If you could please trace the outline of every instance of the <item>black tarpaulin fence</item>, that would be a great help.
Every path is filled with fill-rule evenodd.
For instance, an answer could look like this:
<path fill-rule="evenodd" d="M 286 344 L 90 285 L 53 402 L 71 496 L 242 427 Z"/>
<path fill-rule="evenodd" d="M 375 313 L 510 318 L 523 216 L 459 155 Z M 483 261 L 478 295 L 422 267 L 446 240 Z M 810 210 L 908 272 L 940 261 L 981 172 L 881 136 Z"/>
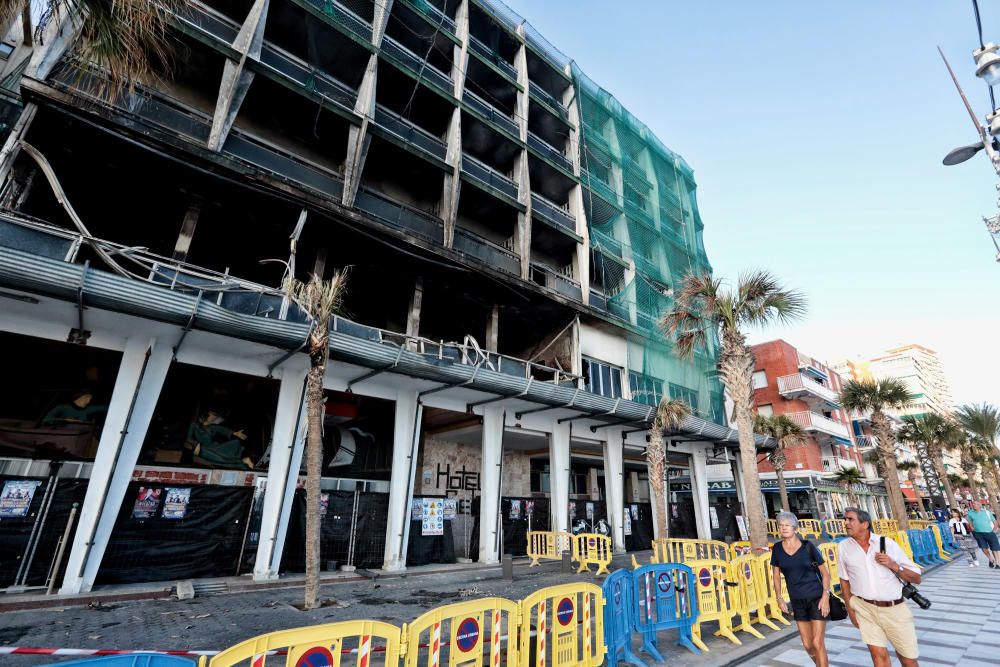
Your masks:
<path fill-rule="evenodd" d="M 625 511 L 630 513 L 631 521 L 631 534 L 626 534 L 624 538 L 626 551 L 639 551 L 651 549 L 653 534 L 653 519 L 651 503 L 630 503 L 625 505 Z"/>
<path fill-rule="evenodd" d="M 382 493 L 354 491 L 323 491 L 327 498 L 325 514 L 321 522 L 321 534 L 320 559 L 322 568 L 348 564 L 352 547 L 351 542 L 352 526 L 354 535 L 353 556 L 350 563 L 357 567 L 370 568 L 381 568 L 384 560 L 386 524 L 388 513 L 388 494 Z M 287 531 L 281 569 L 290 572 L 303 572 L 305 568 L 305 530 L 306 512 L 305 491 L 299 488 L 295 493 Z"/>

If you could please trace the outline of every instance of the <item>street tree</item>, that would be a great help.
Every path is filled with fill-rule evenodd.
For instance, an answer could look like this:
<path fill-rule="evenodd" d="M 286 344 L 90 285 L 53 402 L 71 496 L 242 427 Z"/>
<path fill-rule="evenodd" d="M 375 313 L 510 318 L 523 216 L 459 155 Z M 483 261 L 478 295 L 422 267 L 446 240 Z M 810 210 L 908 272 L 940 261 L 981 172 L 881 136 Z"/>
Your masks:
<path fill-rule="evenodd" d="M 660 323 L 679 357 L 689 358 L 697 352 L 706 350 L 710 340 L 718 339 L 720 344 L 718 367 L 721 380 L 733 401 L 747 501 L 746 509 L 751 547 L 756 551 L 765 549 L 768 543 L 765 512 L 760 487 L 754 429 L 752 374 L 755 367 L 755 360 L 746 339 L 745 329 L 796 320 L 805 313 L 806 301 L 802 294 L 782 286 L 776 278 L 766 271 L 752 271 L 741 276 L 734 287 L 726 287 L 722 281 L 709 275 L 688 275 L 675 292 L 674 308 L 662 316 Z"/>
<path fill-rule="evenodd" d="M 1000 476 L 996 465 L 997 453 L 997 439 L 1000 434 L 1000 409 L 986 402 L 979 404 L 969 404 L 961 406 L 955 411 L 955 417 L 959 423 L 970 435 L 971 458 L 979 464 L 982 470 L 983 481 L 990 497 L 991 504 L 996 503 Z"/>
<path fill-rule="evenodd" d="M 649 483 L 652 489 L 656 506 L 656 520 L 660 537 L 669 538 L 668 501 L 665 491 L 666 467 L 666 450 L 664 440 L 664 430 L 675 431 L 683 419 L 691 413 L 691 408 L 685 401 L 677 399 L 669 400 L 663 398 L 657 408 L 646 449 L 646 457 Z"/>
<path fill-rule="evenodd" d="M 864 482 L 864 473 L 855 466 L 848 467 L 841 466 L 833 478 L 847 493 L 852 507 L 858 507 L 858 498 L 853 486 Z"/>
<path fill-rule="evenodd" d="M 775 440 L 775 447 L 767 452 L 767 459 L 775 471 L 778 485 L 781 507 L 782 511 L 788 511 L 790 507 L 784 473 L 785 466 L 787 462 L 786 449 L 805 444 L 807 438 L 801 426 L 796 422 L 786 415 L 774 415 L 768 416 L 757 414 L 755 418 L 754 429 L 757 433 L 769 436 Z"/>
<path fill-rule="evenodd" d="M 907 515 L 899 481 L 896 462 L 896 442 L 894 430 L 887 410 L 906 408 L 914 398 L 902 382 L 892 377 L 880 380 L 849 380 L 843 386 L 840 397 L 840 403 L 845 410 L 871 414 L 872 427 L 876 443 L 876 449 L 884 476 L 890 506 L 893 516 L 898 521 L 901 531 L 909 528 Z"/>

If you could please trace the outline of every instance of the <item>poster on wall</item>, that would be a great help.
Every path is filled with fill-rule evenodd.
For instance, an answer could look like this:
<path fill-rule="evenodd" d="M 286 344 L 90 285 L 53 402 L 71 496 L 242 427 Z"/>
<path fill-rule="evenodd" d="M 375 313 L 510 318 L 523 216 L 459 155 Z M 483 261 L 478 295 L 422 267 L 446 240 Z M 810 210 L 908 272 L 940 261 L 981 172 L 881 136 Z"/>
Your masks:
<path fill-rule="evenodd" d="M 443 510 L 443 519 L 449 521 L 454 520 L 457 514 L 458 500 L 454 498 L 444 499 Z"/>
<path fill-rule="evenodd" d="M 586 506 L 586 519 L 592 521 L 594 517 L 594 502 L 587 502 L 585 508 Z"/>
<path fill-rule="evenodd" d="M 533 516 L 534 507 L 536 502 L 532 500 L 526 500 L 525 503 L 525 510 L 526 516 L 531 517 Z"/>
<path fill-rule="evenodd" d="M 443 535 L 443 528 L 444 500 L 439 498 L 422 498 L 422 535 L 428 536 Z"/>
<path fill-rule="evenodd" d="M 37 480 L 7 480 L 0 495 L 0 518 L 22 518 L 27 516 L 36 488 L 42 483 Z"/>
<path fill-rule="evenodd" d="M 162 489 L 150 487 L 139 487 L 137 495 L 133 505 L 132 518 L 137 519 L 145 519 L 153 517 L 159 508 L 162 493 Z"/>
<path fill-rule="evenodd" d="M 190 502 L 191 492 L 191 488 L 167 488 L 165 491 L 165 499 L 162 512 L 162 518 L 167 519 L 183 519 L 186 515 L 187 509 Z"/>
<path fill-rule="evenodd" d="M 630 506 L 631 518 L 634 520 L 638 520 L 638 507 L 635 503 Z"/>
<path fill-rule="evenodd" d="M 576 517 L 576 505 L 574 501 L 570 501 L 568 507 L 568 515 L 571 523 Z"/>
<path fill-rule="evenodd" d="M 329 493 L 320 493 L 320 517 L 325 517 L 327 514 L 329 506 Z"/>
<path fill-rule="evenodd" d="M 411 502 L 411 521 L 421 521 L 424 516 L 424 508 L 423 499 L 419 498 L 413 498 Z"/>
<path fill-rule="evenodd" d="M 521 515 L 521 500 L 511 500 L 510 513 L 510 519 L 515 520 L 519 519 Z"/>
<path fill-rule="evenodd" d="M 630 511 L 626 510 L 624 514 L 624 535 L 632 535 L 632 516 Z"/>
<path fill-rule="evenodd" d="M 712 529 L 719 529 L 719 520 L 716 508 L 714 506 L 710 506 L 710 524 Z"/>
<path fill-rule="evenodd" d="M 741 539 L 745 541 L 749 539 L 748 534 L 745 518 L 741 515 L 736 515 L 735 517 L 740 535 Z"/>

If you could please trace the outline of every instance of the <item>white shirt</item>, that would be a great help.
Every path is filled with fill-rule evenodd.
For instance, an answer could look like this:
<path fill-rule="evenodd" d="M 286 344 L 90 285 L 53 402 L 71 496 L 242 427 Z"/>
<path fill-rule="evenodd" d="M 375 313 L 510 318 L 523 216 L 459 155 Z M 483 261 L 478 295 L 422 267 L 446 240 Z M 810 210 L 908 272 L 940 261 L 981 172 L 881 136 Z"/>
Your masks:
<path fill-rule="evenodd" d="M 893 601 L 901 598 L 902 584 L 890 569 L 876 562 L 875 555 L 879 553 L 880 536 L 871 532 L 867 553 L 856 540 L 850 537 L 839 542 L 837 568 L 839 578 L 850 585 L 851 594 L 870 600 L 883 601 Z M 885 550 L 887 555 L 901 566 L 918 573 L 921 569 L 911 561 L 899 545 L 888 536 L 885 540 Z"/>
<path fill-rule="evenodd" d="M 968 535 L 970 534 L 966 527 L 966 523 L 964 519 L 951 519 L 949 522 L 953 533 L 963 535 Z"/>

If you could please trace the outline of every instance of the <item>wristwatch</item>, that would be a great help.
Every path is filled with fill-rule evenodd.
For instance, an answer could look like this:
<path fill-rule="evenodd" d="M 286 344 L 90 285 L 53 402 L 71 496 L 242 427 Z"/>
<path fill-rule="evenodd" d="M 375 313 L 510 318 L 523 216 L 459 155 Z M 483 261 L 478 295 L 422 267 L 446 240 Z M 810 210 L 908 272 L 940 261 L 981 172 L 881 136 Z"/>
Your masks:
<path fill-rule="evenodd" d="M 903 568 L 901 564 L 897 564 L 897 574 L 901 573 L 903 570 Z"/>

